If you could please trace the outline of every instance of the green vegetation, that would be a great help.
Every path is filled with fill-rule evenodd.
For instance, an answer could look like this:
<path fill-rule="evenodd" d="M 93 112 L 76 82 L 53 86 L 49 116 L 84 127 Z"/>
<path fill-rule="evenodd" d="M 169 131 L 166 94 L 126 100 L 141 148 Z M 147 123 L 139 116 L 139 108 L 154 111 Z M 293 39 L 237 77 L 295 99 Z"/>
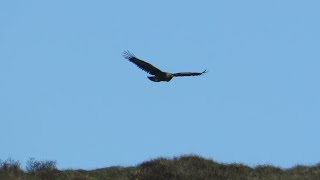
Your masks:
<path fill-rule="evenodd" d="M 3 161 L 0 160 L 0 179 L 19 180 L 24 179 L 29 180 L 58 180 L 62 179 L 81 180 L 98 180 L 102 179 L 107 180 L 185 180 L 266 180 L 316 180 L 320 179 L 320 164 L 312 166 L 296 166 L 289 169 L 283 169 L 268 165 L 260 165 L 253 168 L 242 164 L 223 164 L 194 155 L 187 155 L 171 159 L 165 158 L 160 158 L 144 162 L 134 167 L 111 167 L 89 171 L 85 170 L 57 170 L 55 161 L 37 161 L 31 158 L 27 163 L 26 170 L 22 170 L 19 162 L 11 159 Z"/>

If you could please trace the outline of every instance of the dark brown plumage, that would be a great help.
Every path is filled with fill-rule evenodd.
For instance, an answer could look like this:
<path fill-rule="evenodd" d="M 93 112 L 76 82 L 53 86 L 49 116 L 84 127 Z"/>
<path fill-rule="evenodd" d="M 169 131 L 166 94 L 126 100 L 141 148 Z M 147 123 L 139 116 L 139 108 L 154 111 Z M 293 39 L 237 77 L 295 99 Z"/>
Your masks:
<path fill-rule="evenodd" d="M 138 66 L 141 69 L 154 76 L 148 76 L 148 78 L 152 81 L 156 82 L 165 81 L 169 82 L 173 77 L 190 76 L 198 76 L 208 72 L 205 70 L 202 72 L 186 72 L 172 73 L 164 72 L 157 68 L 152 65 L 151 64 L 139 59 L 133 54 L 128 51 L 124 51 L 123 56 L 131 62 Z"/>

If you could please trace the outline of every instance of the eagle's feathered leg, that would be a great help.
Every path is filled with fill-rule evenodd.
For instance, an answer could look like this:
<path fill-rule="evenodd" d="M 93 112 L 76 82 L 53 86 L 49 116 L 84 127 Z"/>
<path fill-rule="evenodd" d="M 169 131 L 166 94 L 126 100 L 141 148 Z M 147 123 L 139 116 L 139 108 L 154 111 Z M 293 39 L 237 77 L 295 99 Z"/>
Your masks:
<path fill-rule="evenodd" d="M 156 76 L 148 76 L 149 80 L 153 81 L 154 82 L 160 82 L 160 78 L 159 80 Z"/>

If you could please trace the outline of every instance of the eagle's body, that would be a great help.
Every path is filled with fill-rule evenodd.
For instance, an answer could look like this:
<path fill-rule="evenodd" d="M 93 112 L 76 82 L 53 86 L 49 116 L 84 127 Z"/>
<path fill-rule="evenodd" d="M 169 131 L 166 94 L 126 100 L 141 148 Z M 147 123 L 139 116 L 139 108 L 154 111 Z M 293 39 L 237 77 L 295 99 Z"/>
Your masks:
<path fill-rule="evenodd" d="M 141 69 L 154 76 L 148 76 L 149 79 L 154 82 L 166 81 L 169 82 L 173 77 L 186 76 L 198 76 L 203 74 L 207 72 L 206 70 L 200 73 L 196 72 L 188 72 L 172 73 L 164 72 L 150 64 L 137 58 L 136 56 L 128 51 L 124 51 L 123 56 L 131 62 L 135 64 Z"/>
<path fill-rule="evenodd" d="M 148 76 L 148 78 L 152 81 L 156 82 L 165 81 L 169 82 L 174 76 L 170 73 L 165 72 L 162 74 L 157 75 L 159 76 Z"/>

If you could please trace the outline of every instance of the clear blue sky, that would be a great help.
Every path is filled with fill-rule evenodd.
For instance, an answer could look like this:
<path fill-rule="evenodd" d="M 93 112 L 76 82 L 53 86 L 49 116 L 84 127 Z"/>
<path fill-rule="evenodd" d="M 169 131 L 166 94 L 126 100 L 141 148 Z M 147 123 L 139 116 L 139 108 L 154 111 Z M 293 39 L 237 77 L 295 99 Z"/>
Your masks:
<path fill-rule="evenodd" d="M 280 0 L 257 1 L 253 0 L 205 1 L 123 1 L 83 1 L 75 0 L 65 1 L 15 0 L 17 1 L 0 1 L 0 159 L 12 158 L 24 163 L 31 157 L 40 160 L 56 160 L 58 168 L 76 168 L 91 169 L 117 165 L 131 166 L 156 157 L 171 157 L 192 153 L 224 163 L 238 162 L 250 165 L 269 164 L 284 167 L 290 167 L 298 164 L 311 165 L 320 162 L 320 85 L 319 81 L 320 73 L 320 1 Z M 175 78 L 169 82 L 154 83 L 147 79 L 147 74 L 122 57 L 123 50 L 129 50 L 137 56 L 166 71 L 173 72 L 210 70 L 206 76 L 197 77 Z"/>

